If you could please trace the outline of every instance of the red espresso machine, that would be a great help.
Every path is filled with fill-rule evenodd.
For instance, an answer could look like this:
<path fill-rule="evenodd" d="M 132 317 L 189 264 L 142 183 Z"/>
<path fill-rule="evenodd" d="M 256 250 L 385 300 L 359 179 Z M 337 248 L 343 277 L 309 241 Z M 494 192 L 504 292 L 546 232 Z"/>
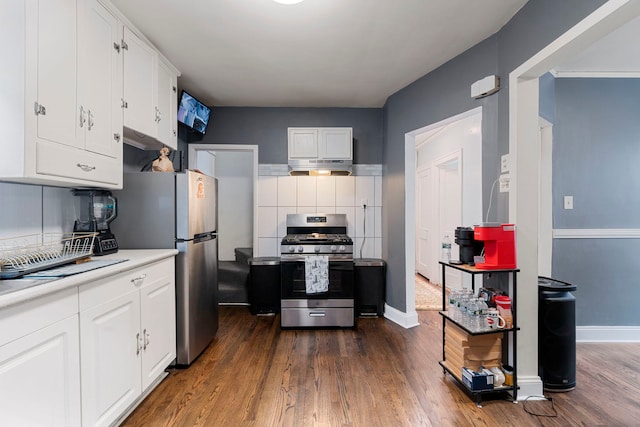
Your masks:
<path fill-rule="evenodd" d="M 515 224 L 505 224 L 493 225 L 474 226 L 474 240 L 484 242 L 484 255 L 485 261 L 481 263 L 475 262 L 475 268 L 483 270 L 510 269 L 516 269 L 516 263 L 515 230 Z"/>

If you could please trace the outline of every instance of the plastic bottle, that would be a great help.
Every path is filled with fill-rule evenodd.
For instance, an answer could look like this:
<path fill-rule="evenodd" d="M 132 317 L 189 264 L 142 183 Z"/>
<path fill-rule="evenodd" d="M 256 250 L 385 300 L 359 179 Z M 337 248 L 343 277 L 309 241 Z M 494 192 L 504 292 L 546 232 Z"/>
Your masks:
<path fill-rule="evenodd" d="M 477 329 L 479 331 L 485 330 L 486 328 L 486 319 L 488 310 L 488 306 L 483 298 L 478 298 L 479 314 Z"/>
<path fill-rule="evenodd" d="M 442 261 L 445 262 L 450 262 L 451 258 L 451 241 L 448 235 L 445 235 L 442 242 Z"/>
<path fill-rule="evenodd" d="M 477 298 L 472 298 L 469 303 L 468 308 L 469 317 L 468 328 L 474 332 L 479 331 L 479 307 Z"/>
<path fill-rule="evenodd" d="M 451 290 L 449 294 L 448 309 L 448 316 L 455 320 L 457 305 L 457 300 L 459 297 L 459 292 L 456 290 Z"/>

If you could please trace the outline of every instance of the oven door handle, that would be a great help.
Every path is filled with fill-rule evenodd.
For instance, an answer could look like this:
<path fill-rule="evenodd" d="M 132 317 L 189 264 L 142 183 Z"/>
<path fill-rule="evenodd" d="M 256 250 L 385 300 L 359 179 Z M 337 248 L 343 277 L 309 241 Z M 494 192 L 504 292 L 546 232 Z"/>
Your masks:
<path fill-rule="evenodd" d="M 309 312 L 309 317 L 325 317 L 326 315 L 326 313 L 324 312 L 317 312 L 311 311 L 313 312 Z"/>

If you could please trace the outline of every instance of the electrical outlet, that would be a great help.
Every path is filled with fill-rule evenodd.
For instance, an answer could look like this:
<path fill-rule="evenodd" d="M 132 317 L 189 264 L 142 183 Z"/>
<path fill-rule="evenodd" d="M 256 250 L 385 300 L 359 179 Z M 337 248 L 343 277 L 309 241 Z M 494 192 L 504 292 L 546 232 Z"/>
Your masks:
<path fill-rule="evenodd" d="M 505 173 L 509 172 L 509 154 L 505 154 L 501 156 L 501 173 Z"/>
<path fill-rule="evenodd" d="M 573 209 L 573 196 L 564 196 L 564 209 L 571 210 L 569 209 Z"/>
<path fill-rule="evenodd" d="M 508 174 L 501 174 L 499 180 L 499 191 L 502 192 L 509 192 L 510 188 L 510 175 Z"/>

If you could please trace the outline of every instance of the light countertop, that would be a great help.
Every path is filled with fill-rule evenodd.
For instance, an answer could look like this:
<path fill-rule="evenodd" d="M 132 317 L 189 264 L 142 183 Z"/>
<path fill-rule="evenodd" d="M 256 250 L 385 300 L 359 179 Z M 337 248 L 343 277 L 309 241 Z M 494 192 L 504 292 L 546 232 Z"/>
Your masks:
<path fill-rule="evenodd" d="M 5 294 L 0 296 L 0 309 L 11 305 L 30 300 L 75 286 L 88 283 L 145 265 L 151 263 L 177 255 L 178 251 L 175 249 L 151 249 L 147 250 L 119 250 L 117 253 L 93 258 L 102 260 L 113 259 L 126 259 L 127 261 L 100 268 L 86 272 L 56 279 L 24 289 Z"/>

